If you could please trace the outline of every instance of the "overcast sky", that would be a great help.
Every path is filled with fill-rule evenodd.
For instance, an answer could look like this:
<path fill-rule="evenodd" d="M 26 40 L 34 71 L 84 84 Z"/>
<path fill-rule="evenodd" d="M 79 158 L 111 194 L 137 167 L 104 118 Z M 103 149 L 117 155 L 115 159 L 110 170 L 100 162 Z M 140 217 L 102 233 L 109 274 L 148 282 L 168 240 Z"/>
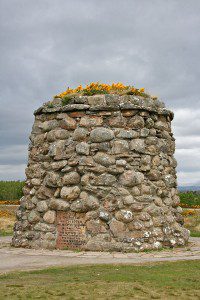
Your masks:
<path fill-rule="evenodd" d="M 33 121 L 33 111 L 54 95 L 64 90 L 69 86 L 73 87 L 93 81 L 99 81 L 108 83 L 121 81 L 126 84 L 133 84 L 139 87 L 145 87 L 151 94 L 159 96 L 175 114 L 173 125 L 177 148 L 175 155 L 178 161 L 178 181 L 180 185 L 195 185 L 200 184 L 200 59 L 200 0 L 28 0 L 0 0 L 0 125 L 0 180 L 23 179 L 27 158 L 28 137 L 30 133 Z"/>

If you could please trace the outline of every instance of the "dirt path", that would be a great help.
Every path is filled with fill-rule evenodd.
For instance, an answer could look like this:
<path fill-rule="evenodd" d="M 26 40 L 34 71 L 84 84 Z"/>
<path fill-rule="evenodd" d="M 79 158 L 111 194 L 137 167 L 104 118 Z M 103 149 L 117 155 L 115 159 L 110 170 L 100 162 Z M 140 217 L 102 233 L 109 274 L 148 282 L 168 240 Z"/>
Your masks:
<path fill-rule="evenodd" d="M 187 247 L 177 249 L 161 251 L 156 251 L 145 253 L 120 253 L 98 252 L 77 252 L 58 250 L 38 250 L 18 248 L 11 248 L 9 245 L 10 241 L 10 237 L 0 237 L 0 273 L 6 273 L 12 271 L 41 269 L 54 266 L 65 266 L 83 264 L 134 264 L 151 262 L 166 261 L 189 260 L 200 260 L 200 238 L 190 238 L 190 242 Z"/>

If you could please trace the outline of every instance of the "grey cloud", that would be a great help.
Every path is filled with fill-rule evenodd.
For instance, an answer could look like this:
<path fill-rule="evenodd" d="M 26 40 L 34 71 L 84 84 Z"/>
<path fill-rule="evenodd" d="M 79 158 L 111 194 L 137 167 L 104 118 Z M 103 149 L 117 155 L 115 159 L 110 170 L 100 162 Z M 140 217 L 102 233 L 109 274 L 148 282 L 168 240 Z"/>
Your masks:
<path fill-rule="evenodd" d="M 133 83 L 139 87 L 144 87 L 152 93 L 157 95 L 166 102 L 167 106 L 177 111 L 177 117 L 175 117 L 174 125 L 178 148 L 183 148 L 182 136 L 190 137 L 190 148 L 199 146 L 195 139 L 191 142 L 192 136 L 199 136 L 199 127 L 198 116 L 195 112 L 200 105 L 199 89 L 200 61 L 199 57 L 200 25 L 200 0 L 151 0 L 122 0 L 100 0 L 61 0 L 57 1 L 49 0 L 37 0 L 33 1 L 19 0 L 0 0 L 0 62 L 2 71 L 0 77 L 0 100 L 1 104 L 0 119 L 1 152 L 0 156 L 1 164 L 7 163 L 7 159 L 3 153 L 7 151 L 9 146 L 13 158 L 13 162 L 22 161 L 23 157 L 19 158 L 13 150 L 15 146 L 26 147 L 33 120 L 32 114 L 34 109 L 68 86 L 72 86 L 98 80 L 105 82 L 122 81 L 129 84 Z M 179 109 L 185 109 L 186 113 L 182 119 L 187 120 L 187 110 L 192 114 L 189 125 L 178 119 Z M 179 165 L 182 165 L 182 157 L 179 157 Z"/>

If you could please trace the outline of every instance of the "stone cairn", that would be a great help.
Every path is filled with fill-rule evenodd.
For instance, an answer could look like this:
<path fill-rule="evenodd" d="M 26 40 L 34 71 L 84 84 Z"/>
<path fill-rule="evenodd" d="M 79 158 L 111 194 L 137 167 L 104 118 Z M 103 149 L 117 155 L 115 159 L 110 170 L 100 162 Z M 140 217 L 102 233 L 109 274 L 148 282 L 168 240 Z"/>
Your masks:
<path fill-rule="evenodd" d="M 14 227 L 13 246 L 18 247 L 57 249 L 77 249 L 99 251 L 140 251 L 185 245 L 189 237 L 189 231 L 183 227 L 183 222 L 177 189 L 176 176 L 176 161 L 173 155 L 175 148 L 175 140 L 171 131 L 172 112 L 166 109 L 163 103 L 157 100 L 129 95 L 122 96 L 108 94 L 102 95 L 72 97 L 67 105 L 62 106 L 61 99 L 56 98 L 50 103 L 45 104 L 35 112 L 35 120 L 30 138 L 28 166 L 26 170 L 27 178 L 19 208 L 17 212 L 17 220 Z"/>

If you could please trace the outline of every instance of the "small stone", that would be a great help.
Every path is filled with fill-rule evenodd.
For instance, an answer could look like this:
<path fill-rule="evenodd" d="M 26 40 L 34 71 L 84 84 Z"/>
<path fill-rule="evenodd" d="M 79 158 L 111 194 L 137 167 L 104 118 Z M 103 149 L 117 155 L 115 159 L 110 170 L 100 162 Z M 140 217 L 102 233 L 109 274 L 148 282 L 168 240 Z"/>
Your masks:
<path fill-rule="evenodd" d="M 107 167 L 114 164 L 115 163 L 115 159 L 114 157 L 104 153 L 105 152 L 99 152 L 93 157 L 95 162 L 102 165 Z"/>
<path fill-rule="evenodd" d="M 37 223 L 34 227 L 34 230 L 38 231 L 47 232 L 53 232 L 55 229 L 55 225 L 43 223 L 41 222 Z"/>
<path fill-rule="evenodd" d="M 80 126 L 89 127 L 101 126 L 103 123 L 103 119 L 102 117 L 94 116 L 85 116 L 81 118 L 80 122 Z"/>
<path fill-rule="evenodd" d="M 126 152 L 128 152 L 129 148 L 129 143 L 127 141 L 123 140 L 117 140 L 113 142 L 112 151 L 113 154 L 120 154 Z"/>
<path fill-rule="evenodd" d="M 47 201 L 39 201 L 37 204 L 37 211 L 40 212 L 46 212 L 48 210 L 48 206 L 46 202 Z"/>
<path fill-rule="evenodd" d="M 85 142 L 82 142 L 76 145 L 76 152 L 81 155 L 81 154 L 84 155 L 89 155 L 90 147 L 90 145 Z"/>
<path fill-rule="evenodd" d="M 105 225 L 101 224 L 103 223 L 98 220 L 90 220 L 86 222 L 86 227 L 88 231 L 92 234 L 96 234 L 94 235 L 98 234 L 105 233 L 107 232 L 107 228 L 106 230 Z"/>
<path fill-rule="evenodd" d="M 132 189 L 132 195 L 135 196 L 139 196 L 140 194 L 140 189 L 136 186 L 135 185 Z"/>
<path fill-rule="evenodd" d="M 37 178 L 35 178 L 31 179 L 31 181 L 32 185 L 37 186 L 39 186 L 41 184 L 41 180 Z"/>
<path fill-rule="evenodd" d="M 53 224 L 55 221 L 56 214 L 55 211 L 52 211 L 51 210 L 47 211 L 44 215 L 43 218 L 46 223 Z"/>
<path fill-rule="evenodd" d="M 80 193 L 80 191 L 79 187 L 76 186 L 72 187 L 68 187 L 64 186 L 61 190 L 61 198 L 68 200 L 73 200 L 79 197 Z"/>
<path fill-rule="evenodd" d="M 133 128 L 138 129 L 143 128 L 145 123 L 144 124 L 144 120 L 141 116 L 137 116 L 137 115 L 133 117 L 129 120 L 129 126 L 131 126 Z"/>
<path fill-rule="evenodd" d="M 49 172 L 44 179 L 44 184 L 49 187 L 54 187 L 61 186 L 61 179 L 59 175 L 59 174 L 53 172 Z"/>
<path fill-rule="evenodd" d="M 88 100 L 88 104 L 92 106 L 102 106 L 106 105 L 106 102 L 105 95 L 94 95 L 92 96 L 88 96 L 87 98 Z"/>
<path fill-rule="evenodd" d="M 33 210 L 29 213 L 28 217 L 28 221 L 31 223 L 36 223 L 40 220 L 40 216 L 39 213 Z"/>
<path fill-rule="evenodd" d="M 63 117 L 60 122 L 60 127 L 67 130 L 74 130 L 76 127 L 76 121 L 72 118 L 67 115 L 68 114 L 63 114 L 62 113 Z"/>
<path fill-rule="evenodd" d="M 109 225 L 110 229 L 110 230 L 112 233 L 114 237 L 120 237 L 124 235 L 125 227 L 124 223 L 116 220 L 114 218 L 110 223 Z"/>
<path fill-rule="evenodd" d="M 127 164 L 126 160 L 120 159 L 121 160 L 116 160 L 116 166 L 120 166 L 125 167 Z"/>
<path fill-rule="evenodd" d="M 95 178 L 97 179 L 94 180 L 94 184 L 96 185 L 111 186 L 116 182 L 116 177 L 110 174 L 105 173 Z"/>
<path fill-rule="evenodd" d="M 117 138 L 128 139 L 138 138 L 139 136 L 138 132 L 133 130 L 120 130 L 119 133 L 116 134 L 116 136 Z"/>
<path fill-rule="evenodd" d="M 149 179 L 149 180 L 156 181 L 160 179 L 161 178 L 161 174 L 158 170 L 152 169 L 151 169 L 149 173 L 147 175 Z"/>
<path fill-rule="evenodd" d="M 127 170 L 129 171 L 125 171 L 121 176 L 120 174 L 119 181 L 122 185 L 124 185 L 130 187 L 132 187 L 136 185 L 141 184 L 144 180 L 144 175 L 142 173 L 133 171 L 134 170 Z"/>
<path fill-rule="evenodd" d="M 164 179 L 165 177 L 165 182 L 168 188 L 169 187 L 176 187 L 177 183 L 176 184 L 176 179 L 173 175 L 169 174 L 167 175 L 165 175 Z"/>
<path fill-rule="evenodd" d="M 109 213 L 108 213 L 105 211 L 100 211 L 99 214 L 99 218 L 104 221 L 107 222 L 109 221 L 110 217 Z"/>
<path fill-rule="evenodd" d="M 47 137 L 46 137 L 48 142 L 52 142 L 56 140 L 56 139 L 60 140 L 64 140 L 68 138 L 69 136 L 69 132 L 67 130 L 61 129 L 57 129 L 55 130 L 51 130 L 51 131 L 47 133 Z"/>
<path fill-rule="evenodd" d="M 123 221 L 124 223 L 128 223 L 132 221 L 133 219 L 133 213 L 131 211 L 127 210 L 122 210 L 118 211 L 115 215 L 116 219 L 120 221 Z"/>
<path fill-rule="evenodd" d="M 112 130 L 104 128 L 105 127 L 101 127 L 99 128 L 93 129 L 90 134 L 90 140 L 93 142 L 97 142 L 99 143 L 109 141 L 113 139 L 114 138 L 114 134 Z"/>
<path fill-rule="evenodd" d="M 59 125 L 57 120 L 49 120 L 51 121 L 46 121 L 43 123 L 42 123 L 41 127 L 43 131 L 43 132 L 47 132 L 52 130 L 56 128 Z"/>
<path fill-rule="evenodd" d="M 133 139 L 135 140 L 131 140 L 130 145 L 130 149 L 140 153 L 140 152 L 144 152 L 145 150 L 145 144 L 143 139 Z"/>
<path fill-rule="evenodd" d="M 124 205 L 130 205 L 134 203 L 135 201 L 132 195 L 126 195 L 128 196 L 124 196 L 123 201 Z"/>
<path fill-rule="evenodd" d="M 80 183 L 80 175 L 76 172 L 70 172 L 64 175 L 62 181 L 63 179 L 63 185 L 75 185 Z"/>
<path fill-rule="evenodd" d="M 125 127 L 127 122 L 126 118 L 121 115 L 113 118 L 110 118 L 109 121 L 108 120 L 110 126 L 113 127 Z"/>
<path fill-rule="evenodd" d="M 79 127 L 75 129 L 73 136 L 73 140 L 77 141 L 81 141 L 85 140 L 88 134 L 89 134 L 88 130 L 87 130 L 84 128 Z"/>
<path fill-rule="evenodd" d="M 60 211 L 67 211 L 69 208 L 69 203 L 61 199 L 52 199 L 49 204 L 49 208 L 53 210 Z"/>
<path fill-rule="evenodd" d="M 141 137 L 147 137 L 149 135 L 149 131 L 151 131 L 147 128 L 142 128 L 140 132 Z"/>

